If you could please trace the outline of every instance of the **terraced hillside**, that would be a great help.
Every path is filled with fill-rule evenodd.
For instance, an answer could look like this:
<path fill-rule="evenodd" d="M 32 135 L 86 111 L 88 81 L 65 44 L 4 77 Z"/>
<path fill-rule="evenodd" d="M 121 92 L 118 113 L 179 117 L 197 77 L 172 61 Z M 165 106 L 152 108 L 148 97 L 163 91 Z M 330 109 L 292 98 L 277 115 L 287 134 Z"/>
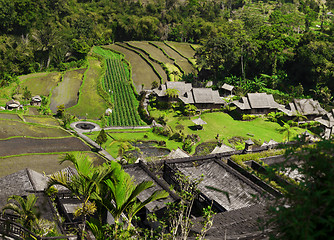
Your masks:
<path fill-rule="evenodd" d="M 135 87 L 138 93 L 143 89 L 151 89 L 152 83 L 154 82 L 161 83 L 167 81 L 178 81 L 183 74 L 187 74 L 196 71 L 194 60 L 194 55 L 195 51 L 190 44 L 185 43 L 173 45 L 170 44 L 174 42 L 163 43 L 165 42 L 132 41 L 124 43 L 118 43 L 111 45 L 105 47 L 123 54 L 126 60 L 131 64 L 132 70 L 132 78 Z"/>
<path fill-rule="evenodd" d="M 74 70 L 68 71 L 63 75 L 61 82 L 53 89 L 51 99 L 50 107 L 51 111 L 55 113 L 57 110 L 57 106 L 62 105 L 62 104 L 67 108 L 71 107 L 77 104 L 78 98 L 78 94 L 80 87 L 82 83 L 83 76 L 86 69 L 78 69 Z"/>
<path fill-rule="evenodd" d="M 121 54 L 118 54 L 110 50 L 99 47 L 94 47 L 93 52 L 101 56 L 105 59 L 104 62 L 105 73 L 102 79 L 102 91 L 107 95 L 108 101 L 112 106 L 112 112 L 107 117 L 109 126 L 140 126 L 145 124 L 140 118 L 138 111 L 139 102 L 136 98 L 132 88 L 132 82 L 130 74 L 129 67 Z"/>

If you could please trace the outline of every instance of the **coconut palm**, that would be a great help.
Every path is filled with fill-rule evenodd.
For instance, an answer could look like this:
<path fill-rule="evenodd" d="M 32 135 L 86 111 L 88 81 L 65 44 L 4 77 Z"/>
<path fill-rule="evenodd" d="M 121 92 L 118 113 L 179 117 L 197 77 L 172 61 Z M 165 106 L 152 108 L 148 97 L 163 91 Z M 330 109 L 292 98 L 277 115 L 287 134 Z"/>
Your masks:
<path fill-rule="evenodd" d="M 283 125 L 279 131 L 284 134 L 284 139 L 287 139 L 288 143 L 290 140 L 290 138 L 293 133 L 295 133 L 295 129 L 292 127 L 287 123 L 283 121 L 282 120 L 283 124 Z"/>
<path fill-rule="evenodd" d="M 175 98 L 179 96 L 180 91 L 179 90 L 170 88 L 171 89 L 166 89 L 166 95 L 171 98 Z"/>
<path fill-rule="evenodd" d="M 38 219 L 36 215 L 36 209 L 35 205 L 37 200 L 37 197 L 33 194 L 29 194 L 26 199 L 20 196 L 16 195 L 14 195 L 10 196 L 7 200 L 8 203 L 3 207 L 2 211 L 3 213 L 7 210 L 11 210 L 19 216 L 19 223 L 26 228 L 30 230 L 37 229 L 39 229 L 38 223 Z M 14 200 L 14 203 L 9 201 Z"/>
<path fill-rule="evenodd" d="M 134 184 L 133 180 L 128 173 L 121 169 L 121 166 L 114 168 L 111 179 L 104 180 L 108 190 L 108 196 L 105 196 L 103 192 L 96 197 L 106 208 L 113 216 L 115 221 L 114 238 L 117 239 L 118 237 L 118 226 L 121 220 L 121 215 L 125 212 L 127 212 L 128 218 L 128 230 L 130 230 L 131 224 L 132 219 L 139 210 L 149 203 L 153 201 L 165 198 L 169 195 L 166 191 L 160 190 L 156 191 L 144 201 L 140 202 L 137 198 L 138 195 L 145 190 L 153 186 L 153 182 L 149 181 L 144 181 L 138 185 Z"/>
<path fill-rule="evenodd" d="M 55 185 L 59 185 L 64 187 L 71 191 L 82 203 L 82 206 L 76 210 L 75 215 L 83 217 L 82 238 L 83 240 L 86 227 L 86 220 L 88 215 L 92 215 L 96 210 L 96 206 L 93 202 L 89 202 L 90 197 L 91 199 L 92 194 L 99 191 L 99 183 L 112 171 L 112 167 L 104 165 L 99 167 L 94 167 L 92 160 L 88 156 L 81 153 L 75 154 L 66 154 L 64 158 L 60 160 L 60 164 L 66 161 L 69 161 L 73 163 L 78 173 L 77 175 L 69 176 L 68 174 L 60 172 L 55 174 L 51 176 L 48 182 L 47 189 Z"/>

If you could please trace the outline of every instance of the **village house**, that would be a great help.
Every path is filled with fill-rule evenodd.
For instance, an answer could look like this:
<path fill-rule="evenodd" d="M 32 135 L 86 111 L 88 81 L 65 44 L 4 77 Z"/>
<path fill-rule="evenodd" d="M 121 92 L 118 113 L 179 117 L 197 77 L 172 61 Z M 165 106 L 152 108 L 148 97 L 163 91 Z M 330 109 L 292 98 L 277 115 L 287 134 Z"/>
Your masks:
<path fill-rule="evenodd" d="M 41 106 L 42 100 L 42 99 L 39 95 L 35 95 L 37 96 L 32 97 L 30 104 L 33 106 Z"/>
<path fill-rule="evenodd" d="M 19 101 L 13 100 L 13 99 L 9 101 L 6 103 L 6 109 L 9 110 L 20 110 L 18 109 L 22 108 L 22 106 Z"/>
<path fill-rule="evenodd" d="M 158 97 L 160 101 L 170 101 L 177 102 L 175 101 L 181 102 L 185 104 L 191 104 L 195 105 L 199 109 L 211 109 L 220 108 L 226 105 L 226 103 L 220 96 L 218 91 L 210 88 L 193 88 L 190 83 L 180 82 L 168 82 L 153 90 L 153 93 Z M 168 89 L 177 89 L 178 96 L 172 97 L 167 96 Z"/>
<path fill-rule="evenodd" d="M 222 92 L 224 97 L 227 97 L 233 95 L 234 86 L 224 83 L 222 87 L 220 88 Z"/>
<path fill-rule="evenodd" d="M 272 94 L 260 93 L 249 93 L 245 96 L 247 97 L 243 97 L 238 101 L 234 101 L 230 103 L 234 105 L 235 105 L 240 112 L 244 114 L 267 114 L 271 112 L 275 112 L 279 107 L 283 107 L 283 106 L 277 103 L 274 99 Z"/>
<path fill-rule="evenodd" d="M 282 108 L 280 105 L 279 110 L 283 112 L 288 116 L 293 117 L 299 114 L 305 116 L 309 120 L 313 120 L 317 117 L 318 117 L 328 113 L 322 108 L 317 100 L 309 99 L 295 99 L 290 103 L 286 106 Z"/>
<path fill-rule="evenodd" d="M 323 133 L 322 137 L 326 139 L 328 139 L 332 136 L 330 135 L 334 135 L 334 109 L 331 110 L 331 111 L 327 113 L 320 117 L 315 118 L 314 120 L 320 123 L 323 128 Z"/>

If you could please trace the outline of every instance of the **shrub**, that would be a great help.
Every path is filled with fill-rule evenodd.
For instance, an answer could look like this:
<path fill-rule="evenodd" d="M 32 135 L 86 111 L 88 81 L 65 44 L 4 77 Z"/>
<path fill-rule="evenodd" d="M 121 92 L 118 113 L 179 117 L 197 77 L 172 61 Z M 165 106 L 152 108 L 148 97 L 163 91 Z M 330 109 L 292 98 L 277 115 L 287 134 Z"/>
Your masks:
<path fill-rule="evenodd" d="M 245 121 L 250 121 L 255 119 L 259 117 L 258 116 L 252 115 L 248 114 L 250 115 L 247 114 L 243 114 L 245 115 L 242 115 L 242 120 Z"/>

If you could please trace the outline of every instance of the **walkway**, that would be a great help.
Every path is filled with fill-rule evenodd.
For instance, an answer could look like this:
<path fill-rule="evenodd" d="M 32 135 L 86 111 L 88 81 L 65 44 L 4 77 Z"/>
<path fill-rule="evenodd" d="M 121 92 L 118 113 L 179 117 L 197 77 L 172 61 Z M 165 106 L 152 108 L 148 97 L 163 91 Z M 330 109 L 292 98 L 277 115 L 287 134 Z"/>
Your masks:
<path fill-rule="evenodd" d="M 78 121 L 70 124 L 71 128 L 77 133 L 77 135 L 89 144 L 100 151 L 98 152 L 107 158 L 107 159 L 111 161 L 115 161 L 115 160 L 106 150 L 102 149 L 100 149 L 100 146 L 94 141 L 84 134 L 85 133 L 95 131 L 101 131 L 102 128 L 97 124 L 92 122 L 84 121 Z M 150 126 L 137 126 L 135 127 L 108 127 L 103 129 L 106 130 L 114 130 L 120 129 L 118 130 L 127 129 L 148 129 L 152 127 Z M 78 128 L 76 125 L 80 123 L 84 123 L 93 125 L 95 127 L 92 129 L 87 129 L 89 130 Z"/>

